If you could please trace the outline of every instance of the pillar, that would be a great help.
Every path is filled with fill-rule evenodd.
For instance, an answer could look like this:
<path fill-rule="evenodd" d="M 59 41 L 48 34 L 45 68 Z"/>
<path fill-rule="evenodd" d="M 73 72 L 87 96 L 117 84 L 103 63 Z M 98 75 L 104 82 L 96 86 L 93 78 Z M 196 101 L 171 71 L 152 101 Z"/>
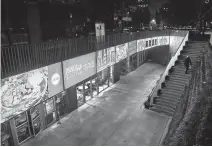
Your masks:
<path fill-rule="evenodd" d="M 38 5 L 36 2 L 30 2 L 29 4 L 28 2 L 27 9 L 27 20 L 28 28 L 29 40 L 31 44 L 37 43 L 41 42 L 41 36 L 40 19 L 40 15 Z"/>

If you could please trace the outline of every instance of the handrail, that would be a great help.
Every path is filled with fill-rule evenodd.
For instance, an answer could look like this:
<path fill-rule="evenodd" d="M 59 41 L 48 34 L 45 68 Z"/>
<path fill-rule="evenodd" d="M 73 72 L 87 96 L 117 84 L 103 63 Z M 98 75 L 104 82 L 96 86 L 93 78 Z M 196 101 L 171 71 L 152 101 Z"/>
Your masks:
<path fill-rule="evenodd" d="M 149 99 L 150 97 L 150 105 L 152 105 L 153 98 L 152 97 L 155 92 L 155 91 L 158 87 L 159 83 L 161 82 L 162 78 L 165 74 L 166 70 L 167 72 L 168 65 L 167 67 L 164 71 L 160 76 L 159 80 L 157 80 L 156 85 L 157 86 L 153 87 L 152 91 L 148 97 Z M 177 50 L 170 60 L 169 59 L 169 63 L 173 57 L 177 54 L 177 52 L 181 46 L 184 41 L 185 41 L 185 39 L 189 32 L 187 32 L 184 38 L 181 42 Z"/>

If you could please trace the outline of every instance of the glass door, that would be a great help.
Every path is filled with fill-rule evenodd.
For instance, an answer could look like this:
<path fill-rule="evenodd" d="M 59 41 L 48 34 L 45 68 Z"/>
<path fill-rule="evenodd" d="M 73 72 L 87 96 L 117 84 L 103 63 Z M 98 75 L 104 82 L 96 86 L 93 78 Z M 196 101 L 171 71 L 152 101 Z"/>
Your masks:
<path fill-rule="evenodd" d="M 56 122 L 56 113 L 55 106 L 55 102 L 54 98 L 49 98 L 51 99 L 46 100 L 45 104 L 46 112 L 46 126 L 48 127 L 54 123 Z"/>
<path fill-rule="evenodd" d="M 77 93 L 78 107 L 82 106 L 85 102 L 84 97 L 84 88 L 83 84 L 80 84 L 79 87 L 78 85 L 76 89 Z"/>
<path fill-rule="evenodd" d="M 18 141 L 20 145 L 22 143 L 31 137 L 31 133 L 29 125 L 29 121 L 28 117 L 27 112 L 25 112 L 21 113 L 22 114 L 16 116 L 15 118 L 14 116 L 15 126 L 16 126 Z"/>
<path fill-rule="evenodd" d="M 110 68 L 109 66 L 109 71 L 110 75 L 109 80 L 109 86 L 113 85 L 114 81 L 114 66 L 113 64 Z"/>
<path fill-rule="evenodd" d="M 40 133 L 42 129 L 41 124 L 41 119 L 39 111 L 39 106 L 36 106 L 32 108 L 31 107 L 30 112 L 31 122 L 33 135 L 36 136 Z"/>
<path fill-rule="evenodd" d="M 11 127 L 8 120 L 7 122 L 5 122 L 1 124 L 1 146 L 13 146 L 14 145 L 11 129 Z"/>
<path fill-rule="evenodd" d="M 84 88 L 85 88 L 84 92 L 85 100 L 86 102 L 90 100 L 92 97 L 92 88 L 91 90 L 92 87 L 91 82 L 89 79 L 86 83 L 85 81 Z"/>
<path fill-rule="evenodd" d="M 58 93 L 60 94 L 56 95 L 57 110 L 58 117 L 62 118 L 63 117 L 68 113 L 67 108 L 68 110 L 67 106 L 65 96 L 64 97 L 62 93 Z"/>
<path fill-rule="evenodd" d="M 95 75 L 94 79 L 93 77 L 91 81 L 92 87 L 92 95 L 93 97 L 97 95 L 98 93 L 98 85 L 97 78 Z"/>

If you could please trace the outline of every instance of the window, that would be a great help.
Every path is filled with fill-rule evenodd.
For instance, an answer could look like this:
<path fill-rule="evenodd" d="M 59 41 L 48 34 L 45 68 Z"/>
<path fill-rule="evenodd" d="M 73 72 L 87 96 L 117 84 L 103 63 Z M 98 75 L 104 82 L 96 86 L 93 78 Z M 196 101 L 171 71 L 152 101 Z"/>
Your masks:
<path fill-rule="evenodd" d="M 149 40 L 149 47 L 151 47 L 151 40 Z"/>
<path fill-rule="evenodd" d="M 154 40 L 152 40 L 152 46 L 154 46 Z"/>
<path fill-rule="evenodd" d="M 146 47 L 148 47 L 148 41 L 146 41 Z"/>

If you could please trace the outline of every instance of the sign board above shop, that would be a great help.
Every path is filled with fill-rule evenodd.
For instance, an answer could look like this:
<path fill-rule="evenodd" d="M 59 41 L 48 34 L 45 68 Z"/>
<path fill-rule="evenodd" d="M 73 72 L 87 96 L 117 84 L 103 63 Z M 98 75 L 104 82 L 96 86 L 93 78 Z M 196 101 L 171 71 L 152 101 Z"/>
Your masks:
<path fill-rule="evenodd" d="M 169 45 L 169 36 L 158 36 L 160 37 L 155 37 L 143 39 L 137 40 L 137 52 L 139 52 L 143 50 L 149 49 L 157 46 Z"/>
<path fill-rule="evenodd" d="M 104 49 L 97 52 L 97 72 L 99 72 L 110 66 L 113 66 L 111 65 L 115 64 L 115 47 L 111 47 L 111 48 Z"/>
<path fill-rule="evenodd" d="M 1 80 L 1 93 L 2 91 L 1 100 L 1 122 L 3 122 L 15 116 L 20 114 L 30 108 L 63 91 L 63 81 L 61 69 L 61 63 L 57 63 L 52 65 L 44 67 L 24 73 L 7 78 Z"/>
<path fill-rule="evenodd" d="M 137 41 L 135 40 L 136 41 L 132 41 L 128 43 L 128 56 L 130 56 L 136 53 L 137 51 Z"/>
<path fill-rule="evenodd" d="M 65 87 L 66 89 L 88 78 L 96 73 L 96 61 L 95 52 L 88 54 L 71 59 L 64 61 L 63 60 L 64 76 L 64 81 Z"/>
<path fill-rule="evenodd" d="M 117 63 L 122 60 L 126 58 L 127 58 L 128 43 L 124 43 L 126 44 L 123 44 L 116 46 L 116 63 Z"/>

